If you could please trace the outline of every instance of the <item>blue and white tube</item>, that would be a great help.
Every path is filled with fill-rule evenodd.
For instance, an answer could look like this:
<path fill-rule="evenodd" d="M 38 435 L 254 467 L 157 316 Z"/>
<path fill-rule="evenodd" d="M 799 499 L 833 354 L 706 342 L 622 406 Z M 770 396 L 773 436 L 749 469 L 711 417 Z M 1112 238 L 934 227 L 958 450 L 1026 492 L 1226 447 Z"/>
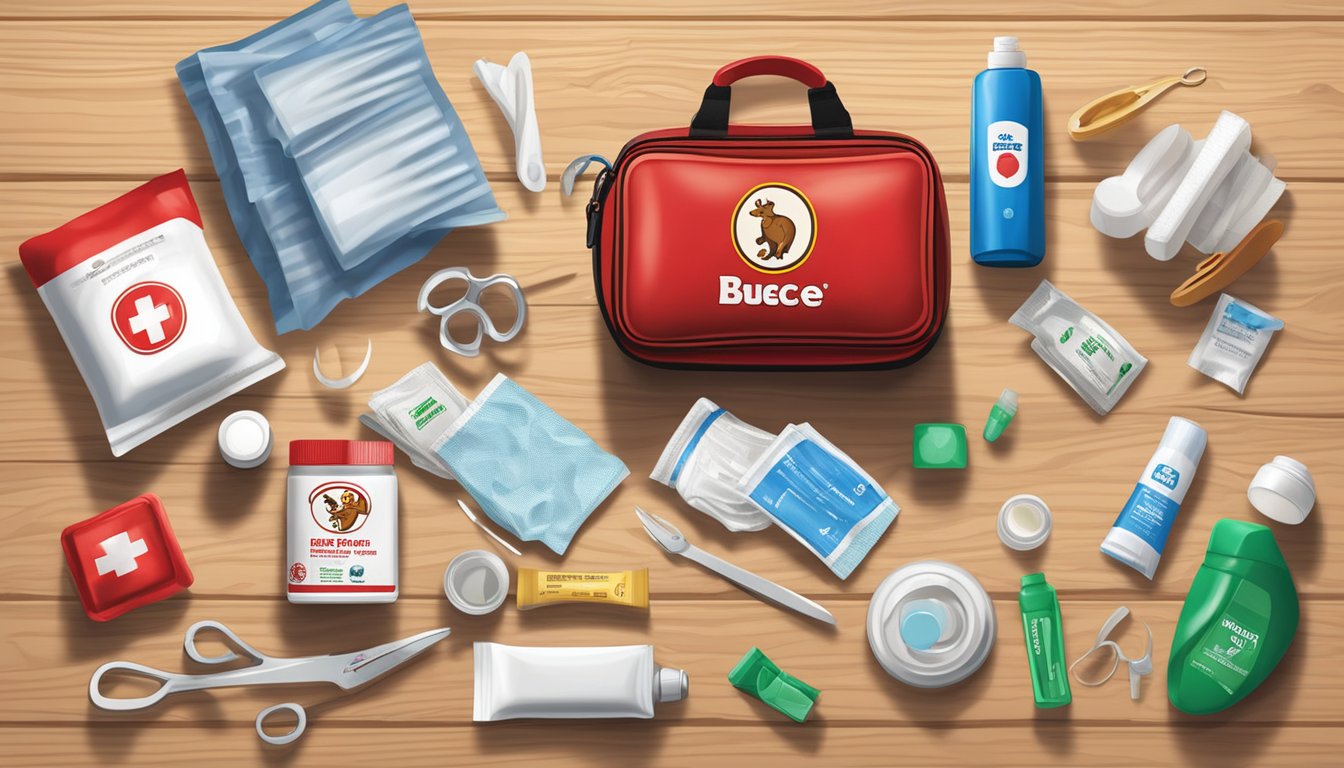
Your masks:
<path fill-rule="evenodd" d="M 1195 422 L 1179 417 L 1172 417 L 1157 450 L 1146 467 L 1129 499 L 1099 548 L 1103 553 L 1135 569 L 1151 580 L 1154 575 L 1173 523 L 1194 476 L 1207 442 L 1207 432 Z"/>

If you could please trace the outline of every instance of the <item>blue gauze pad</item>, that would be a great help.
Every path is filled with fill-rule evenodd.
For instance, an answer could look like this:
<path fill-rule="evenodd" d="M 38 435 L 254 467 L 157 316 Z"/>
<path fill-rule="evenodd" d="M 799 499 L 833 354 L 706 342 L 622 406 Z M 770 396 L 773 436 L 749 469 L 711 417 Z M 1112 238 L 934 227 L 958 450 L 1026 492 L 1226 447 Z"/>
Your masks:
<path fill-rule="evenodd" d="M 538 540 L 562 556 L 581 525 L 629 473 L 623 461 L 603 450 L 586 434 L 509 378 L 498 373 L 433 447 L 435 451 L 488 517 L 523 541 Z"/>

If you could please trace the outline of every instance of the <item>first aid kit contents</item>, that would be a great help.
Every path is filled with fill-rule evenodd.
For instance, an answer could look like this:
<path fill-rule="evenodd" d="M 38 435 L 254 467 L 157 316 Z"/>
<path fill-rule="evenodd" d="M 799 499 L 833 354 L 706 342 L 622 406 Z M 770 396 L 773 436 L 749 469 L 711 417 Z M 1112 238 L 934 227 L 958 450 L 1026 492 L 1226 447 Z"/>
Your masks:
<path fill-rule="evenodd" d="M 1175 628 L 1167 670 L 1168 699 L 1175 708 L 1190 714 L 1210 714 L 1224 710 L 1245 698 L 1270 675 L 1291 645 L 1299 624 L 1299 600 L 1289 569 L 1269 527 L 1243 521 L 1222 519 L 1214 525 L 1205 557 L 1195 575 Z"/>
<path fill-rule="evenodd" d="M 482 550 L 470 550 L 459 554 L 451 560 L 444 574 L 444 586 L 445 594 L 451 604 L 461 612 L 471 615 L 484 615 L 492 612 L 502 606 L 507 597 L 510 581 L 509 573 L 502 559 L 493 553 Z"/>
<path fill-rule="evenodd" d="M 194 674 L 174 673 L 124 661 L 114 661 L 101 665 L 92 675 L 88 688 L 90 701 L 100 709 L 120 712 L 141 710 L 152 706 L 171 694 L 224 687 L 285 684 L 327 683 L 348 691 L 360 688 L 399 668 L 450 635 L 449 628 L 436 629 L 359 651 L 297 658 L 269 657 L 246 643 L 225 625 L 217 621 L 207 620 L 195 623 L 186 630 L 183 646 L 185 652 L 196 663 L 206 665 L 226 664 L 245 659 L 248 665 L 214 673 Z M 255 719 L 256 733 L 267 744 L 282 745 L 296 741 L 306 729 L 307 717 L 303 707 L 295 703 L 285 703 L 262 709 Z M 101 681 L 110 672 L 116 677 L 138 677 L 159 683 L 155 692 L 136 698 L 114 698 L 102 694 Z M 235 649 L 209 657 L 200 651 L 198 636 L 206 630 L 219 634 Z M 274 737 L 264 730 L 265 721 L 278 712 L 285 712 L 297 719 L 291 732 Z"/>
<path fill-rule="evenodd" d="M 833 625 L 837 622 L 833 615 L 819 604 L 763 577 L 727 562 L 690 544 L 676 527 L 659 517 L 636 507 L 635 514 L 650 537 L 669 554 L 676 554 L 700 565 L 758 598 L 796 612 L 813 619 Z"/>
<path fill-rule="evenodd" d="M 604 451 L 586 434 L 505 375 L 497 374 L 469 405 L 464 412 L 444 428 L 432 449 L 490 519 L 522 541 L 540 541 L 557 554 L 563 555 L 581 525 L 629 474 L 626 465 L 617 457 Z"/>
<path fill-rule="evenodd" d="M 1101 545 L 1101 552 L 1136 570 L 1149 579 L 1153 578 L 1172 527 L 1191 483 L 1207 443 L 1207 432 L 1195 422 L 1179 417 L 1171 417 L 1158 447 L 1144 469 L 1131 495 Z"/>
<path fill-rule="evenodd" d="M 1153 672 L 1152 660 L 1153 640 L 1151 629 L 1145 622 L 1144 627 L 1147 640 L 1143 655 L 1132 659 L 1124 655 L 1120 647 L 1110 636 L 1118 626 L 1130 614 L 1128 607 L 1122 606 L 1114 611 L 1099 630 L 1094 646 L 1073 662 L 1068 670 L 1079 684 L 1089 687 L 1100 686 L 1109 680 L 1117 671 L 1121 663 L 1125 664 L 1128 672 L 1131 700 L 1138 700 L 1140 695 L 1141 678 Z M 1109 652 L 1111 660 L 1110 668 L 1098 677 L 1086 677 L 1076 669 L 1095 654 L 1103 651 Z"/>
<path fill-rule="evenodd" d="M 1284 327 L 1283 321 L 1252 305 L 1223 293 L 1188 361 L 1191 367 L 1229 387 L 1241 395 L 1275 333 Z"/>
<path fill-rule="evenodd" d="M 278 332 L 313 328 L 343 299 L 355 297 L 421 259 L 452 228 L 490 223 L 503 219 L 463 125 L 434 77 L 418 31 L 406 6 L 397 6 L 368 19 L 356 19 L 346 0 L 325 0 L 241 41 L 202 50 L 177 64 L 178 77 L 205 136 L 235 227 L 268 291 Z"/>
<path fill-rule="evenodd" d="M 146 493 L 65 528 L 60 537 L 67 567 L 86 615 L 95 621 L 105 622 L 141 606 L 165 599 L 191 586 L 194 579 L 158 496 Z"/>
<path fill-rule="evenodd" d="M 946 423 L 922 423 L 914 425 L 913 436 L 912 462 L 915 469 L 963 469 L 967 466 L 968 456 L 968 445 L 964 426 L 960 424 Z"/>
<path fill-rule="evenodd" d="M 318 440 L 291 440 L 288 479 L 286 592 L 290 603 L 390 603 L 398 598 L 398 498 L 393 445 L 384 441 Z"/>
<path fill-rule="evenodd" d="M 1019 494 L 1008 499 L 1001 507 L 997 520 L 997 533 L 1002 543 L 1009 548 L 1020 551 L 1034 550 L 1046 542 L 1052 530 L 1052 515 L 1048 506 L 1040 497 L 1029 494 Z"/>
<path fill-rule="evenodd" d="M 1274 161 L 1250 155 L 1251 132 L 1249 124 L 1240 116 L 1223 111 L 1205 140 L 1195 141 L 1181 125 L 1171 125 L 1159 132 L 1133 159 L 1122 175 L 1106 178 L 1095 189 L 1090 217 L 1093 226 L 1104 235 L 1126 239 L 1147 228 L 1144 247 L 1153 258 L 1164 261 L 1172 259 L 1186 241 L 1203 254 L 1231 250 L 1267 215 L 1287 186 L 1273 175 Z"/>
<path fill-rule="evenodd" d="M 1294 525 L 1302 523 L 1315 505 L 1316 494 L 1314 481 L 1306 465 L 1288 456 L 1278 455 L 1259 469 L 1249 485 L 1247 494 L 1250 502 L 1260 513 L 1277 522 Z"/>
<path fill-rule="evenodd" d="M 640 609 L 649 608 L 648 568 L 613 572 L 544 570 L 529 568 L 519 568 L 516 603 L 518 610 L 527 610 L 552 605 L 570 603 L 610 605 Z"/>
<path fill-rule="evenodd" d="M 444 479 L 454 479 L 451 471 L 434 450 L 434 445 L 447 430 L 468 408 L 469 400 L 461 394 L 432 362 L 425 362 L 410 371 L 391 385 L 372 394 L 367 402 L 372 413 L 360 414 L 359 422 L 394 444 L 407 455 L 415 466 Z"/>
<path fill-rule="evenodd" d="M 1105 415 L 1116 405 L 1148 363 L 1147 358 L 1139 354 L 1120 334 L 1094 314 L 1082 307 L 1048 281 L 1044 279 L 1009 320 L 1035 336 L 1030 347 L 1098 414 Z"/>
<path fill-rule="evenodd" d="M 114 456 L 121 456 L 195 414 L 285 368 L 282 358 L 258 344 L 229 294 L 205 240 L 201 217 L 184 172 L 179 170 L 157 178 L 49 232 L 31 238 L 19 246 L 22 265 L 52 317 L 93 398 Z"/>
<path fill-rule="evenodd" d="M 795 425 L 789 424 L 742 478 L 738 487 L 758 508 L 821 560 L 841 579 L 847 579 L 877 543 L 898 515 L 900 508 L 861 467 L 807 424 Z"/>
<path fill-rule="evenodd" d="M 477 641 L 474 645 L 474 722 L 484 722 L 523 718 L 580 719 L 605 718 L 653 718 L 656 704 L 685 700 L 689 685 L 686 671 L 655 665 L 653 645 L 593 647 L 524 647 Z"/>
<path fill-rule="evenodd" d="M 271 454 L 273 445 L 273 436 L 269 422 L 261 413 L 249 409 L 232 413 L 221 422 L 217 436 L 217 441 L 221 455 L 225 462 L 236 468 L 247 469 L 255 468 L 266 462 Z"/>
<path fill-rule="evenodd" d="M 987 68 L 975 77 L 972 92 L 970 171 L 970 252 L 975 264 L 994 267 L 1031 267 L 1040 263 L 1045 253 L 1044 159 L 1041 80 L 1038 73 L 1026 67 L 1027 61 L 1016 36 L 996 36 L 988 56 Z"/>
<path fill-rule="evenodd" d="M 1022 576 L 1018 600 L 1022 617 L 1025 641 L 1035 704 L 1039 708 L 1053 708 L 1070 704 L 1072 700 L 1066 665 L 1060 607 L 1055 589 L 1046 581 L 1043 572 Z"/>
<path fill-rule="evenodd" d="M 887 673 L 905 684 L 920 688 L 941 688 L 961 682 L 982 667 L 993 647 L 996 635 L 996 620 L 993 604 L 980 582 L 966 570 L 950 563 L 928 560 L 910 563 L 887 576 L 875 590 L 867 614 L 867 636 L 872 653 Z"/>
<path fill-rule="evenodd" d="M 728 680 L 736 688 L 758 699 L 796 722 L 805 722 L 821 691 L 784 672 L 757 647 L 752 647 L 728 674 Z"/>
<path fill-rule="evenodd" d="M 992 407 L 984 427 L 982 434 L 983 439 L 991 443 L 997 441 L 1009 425 L 1017 413 L 1019 398 L 1018 393 L 1014 390 L 1005 388 Z"/>
<path fill-rule="evenodd" d="M 1216 253 L 1199 263 L 1194 274 L 1173 290 L 1170 299 L 1173 306 L 1182 307 L 1192 306 L 1228 287 L 1262 260 L 1285 232 L 1283 222 L 1276 220 L 1268 220 L 1256 225 L 1231 251 Z"/>
<path fill-rule="evenodd" d="M 1074 112 L 1069 121 L 1068 128 L 1071 138 L 1076 141 L 1091 139 L 1110 131 L 1134 119 L 1158 97 L 1175 86 L 1197 87 L 1207 80 L 1206 68 L 1197 66 L 1189 69 L 1181 75 L 1163 78 L 1145 85 L 1127 87 L 1113 92 L 1088 103 Z"/>
<path fill-rule="evenodd" d="M 650 475 L 651 479 L 676 490 L 689 505 L 717 520 L 731 531 L 756 531 L 771 526 L 771 519 L 738 489 L 739 482 L 777 436 L 746 423 L 703 396 L 695 403 L 669 440 Z"/>
<path fill-rule="evenodd" d="M 938 167 L 928 149 L 913 138 L 891 132 L 856 130 L 834 87 L 815 66 L 790 57 L 760 56 L 727 64 L 714 77 L 690 126 L 643 133 L 626 144 L 610 170 L 599 174 L 588 208 L 587 244 L 592 250 L 599 307 L 618 348 L 638 361 L 665 367 L 787 369 L 894 367 L 916 361 L 932 347 L 942 331 L 950 296 L 950 262 L 946 199 Z M 808 86 L 810 126 L 729 125 L 729 108 L 735 83 L 759 75 L 785 76 Z"/>

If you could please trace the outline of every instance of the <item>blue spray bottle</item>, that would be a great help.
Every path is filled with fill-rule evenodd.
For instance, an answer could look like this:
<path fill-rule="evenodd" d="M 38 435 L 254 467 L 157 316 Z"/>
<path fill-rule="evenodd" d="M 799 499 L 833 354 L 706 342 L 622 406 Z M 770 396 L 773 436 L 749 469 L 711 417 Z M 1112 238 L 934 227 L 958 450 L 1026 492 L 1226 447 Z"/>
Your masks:
<path fill-rule="evenodd" d="M 977 75 L 973 87 L 970 177 L 970 243 L 972 259 L 980 265 L 998 267 L 1032 267 L 1041 262 L 1045 249 L 1042 101 L 1040 75 L 1026 67 L 1026 54 L 1019 49 L 1017 37 L 994 38 L 994 49 L 988 55 L 988 68 Z"/>

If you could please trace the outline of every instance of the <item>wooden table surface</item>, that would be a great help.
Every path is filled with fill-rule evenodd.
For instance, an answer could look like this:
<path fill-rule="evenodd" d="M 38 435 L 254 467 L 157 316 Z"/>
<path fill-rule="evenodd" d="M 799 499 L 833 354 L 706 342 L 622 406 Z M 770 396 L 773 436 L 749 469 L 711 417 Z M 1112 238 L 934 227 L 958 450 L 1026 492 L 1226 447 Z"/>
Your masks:
<path fill-rule="evenodd" d="M 203 210 L 207 238 L 231 292 L 259 340 L 282 354 L 290 368 L 115 460 L 73 361 L 14 255 L 4 273 L 0 326 L 5 438 L 0 448 L 6 576 L 0 590 L 0 763 L 18 765 L 342 764 L 715 765 L 1339 765 L 1344 739 L 1344 583 L 1342 495 L 1344 210 L 1344 6 L 1332 0 L 1184 2 L 932 2 L 774 0 L 742 6 L 708 0 L 412 2 L 433 66 L 471 134 L 508 221 L 451 235 L 424 261 L 336 311 L 315 330 L 275 337 L 262 286 L 232 229 L 204 143 L 172 70 L 190 52 L 247 35 L 301 7 L 267 0 L 68 0 L 51 4 L 5 0 L 0 3 L 0 243 L 5 251 L 157 175 L 184 166 Z M 579 198 L 562 199 L 555 182 L 569 159 L 585 151 L 612 155 L 637 132 L 687 123 L 715 67 L 761 52 L 794 55 L 818 64 L 836 84 L 858 126 L 906 131 L 929 145 L 942 166 L 952 215 L 953 289 L 949 326 L 936 350 L 914 368 L 893 372 L 813 374 L 668 372 L 636 365 L 617 352 L 597 315 Z M 653 600 L 648 613 L 567 607 L 466 618 L 445 602 L 440 577 L 455 552 L 493 546 L 451 506 L 461 490 L 398 459 L 403 525 L 400 601 L 384 606 L 290 606 L 282 596 L 286 443 L 294 438 L 371 436 L 354 421 L 370 394 L 428 358 L 470 396 L 502 370 L 627 462 L 633 474 L 583 528 L 563 561 L 533 543 L 510 566 L 649 567 Z M 1203 136 L 1223 108 L 1251 122 L 1256 152 L 1273 155 L 1289 190 L 1274 212 L 1288 230 L 1272 253 L 1233 292 L 1286 320 L 1243 398 L 1184 365 L 1213 307 L 1172 308 L 1165 297 L 1197 263 L 1189 248 L 1168 264 L 1147 258 L 1139 240 L 1106 240 L 1087 223 L 1094 183 L 1121 170 L 1150 135 L 1174 121 Z M 779 530 L 731 535 L 646 477 L 672 429 L 701 394 L 766 430 L 807 420 L 862 464 L 903 508 L 896 524 L 845 583 Z M 1174 624 L 1214 522 L 1223 517 L 1263 522 L 1244 495 L 1254 470 L 1280 452 L 1307 463 L 1321 499 L 1303 526 L 1272 525 L 1300 590 L 1303 623 L 1284 662 L 1249 700 L 1217 716 L 1187 717 L 1168 706 L 1164 681 Z M 972 267 L 967 246 L 967 129 L 970 85 L 996 32 L 1017 34 L 1045 83 L 1049 254 L 1040 268 L 1012 272 Z M 321 687 L 185 694 L 144 712 L 116 715 L 93 710 L 84 691 L 93 668 L 115 657 L 181 670 L 183 629 L 204 617 L 223 621 L 265 652 L 288 655 L 348 650 L 448 624 L 455 632 L 442 648 L 353 697 Z M 472 641 L 541 645 L 653 643 L 660 663 L 689 670 L 690 699 L 660 707 L 656 721 L 471 723 Z M 870 592 L 895 567 L 929 557 L 970 569 L 996 601 L 999 643 L 978 674 L 948 690 L 914 690 L 885 675 L 868 650 L 864 626 Z M 101 625 L 84 617 L 57 545 L 61 529 L 146 490 L 161 495 L 197 580 L 189 592 Z M 1015 598 L 1020 575 L 1040 569 L 1060 591 L 1069 657 L 1084 651 L 1110 610 L 1123 603 L 1154 630 L 1154 672 L 1135 703 L 1119 679 L 1101 688 L 1076 687 L 1070 708 L 1034 710 Z M 1152 362 L 1116 411 L 1099 419 L 1034 355 L 1008 315 L 1046 277 L 1121 331 Z M 1210 445 L 1152 583 L 1106 559 L 1096 549 L 1173 414 L 1205 425 Z M 440 350 L 433 321 L 414 312 L 414 292 L 429 273 L 452 264 L 518 276 L 531 304 L 523 336 L 469 361 Z M 551 185 L 540 196 L 524 192 L 512 174 L 512 136 L 470 71 L 476 57 L 502 61 L 519 49 L 530 53 Z M 704 548 L 816 598 L 837 615 L 836 632 L 751 599 L 691 564 L 668 559 L 647 540 L 631 511 L 636 503 L 671 518 Z M 1067 139 L 1067 115 L 1094 96 L 1201 64 L 1211 73 L 1205 86 L 1169 93 L 1131 125 L 1083 145 Z M 968 471 L 912 471 L 910 429 L 917 420 L 961 421 L 975 435 L 1003 386 L 1021 392 L 1022 411 L 998 445 L 973 437 Z M 752 644 L 823 692 L 810 722 L 797 726 L 729 686 L 725 674 Z M 277 451 L 265 467 L 244 473 L 221 463 L 214 438 L 221 418 L 243 407 L 264 411 L 274 427 Z M 1054 511 L 1054 535 L 1040 551 L 1015 555 L 997 541 L 994 516 L 1004 498 L 1024 491 L 1044 496 Z M 733 113 L 739 121 L 796 122 L 806 114 L 800 86 L 769 80 L 742 88 Z M 310 707 L 309 734 L 291 749 L 264 748 L 252 731 L 258 708 L 292 698 Z M 367 376 L 346 392 L 324 391 L 307 371 L 314 346 L 355 361 L 371 335 L 375 353 Z M 1128 649 L 1143 641 L 1132 628 L 1121 637 Z M 381 5 L 359 0 L 361 16 Z"/>

